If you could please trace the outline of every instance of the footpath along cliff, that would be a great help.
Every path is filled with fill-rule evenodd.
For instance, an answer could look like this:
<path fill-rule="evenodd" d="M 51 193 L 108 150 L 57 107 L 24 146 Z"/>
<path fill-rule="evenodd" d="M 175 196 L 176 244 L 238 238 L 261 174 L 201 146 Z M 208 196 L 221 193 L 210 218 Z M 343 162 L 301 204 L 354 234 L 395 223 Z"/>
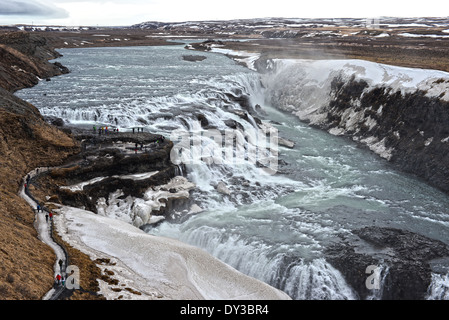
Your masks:
<path fill-rule="evenodd" d="M 28 172 L 36 167 L 59 165 L 68 157 L 79 151 L 79 143 L 71 136 L 48 124 L 34 106 L 18 98 L 13 94 L 16 90 L 36 84 L 41 79 L 63 74 L 69 70 L 59 65 L 50 63 L 48 59 L 55 58 L 60 55 L 48 46 L 44 38 L 24 33 L 0 33 L 0 245 L 0 299 L 40 299 L 53 285 L 53 267 L 55 256 L 52 250 L 38 239 L 33 223 L 35 214 L 29 206 L 18 194 L 22 179 Z"/>

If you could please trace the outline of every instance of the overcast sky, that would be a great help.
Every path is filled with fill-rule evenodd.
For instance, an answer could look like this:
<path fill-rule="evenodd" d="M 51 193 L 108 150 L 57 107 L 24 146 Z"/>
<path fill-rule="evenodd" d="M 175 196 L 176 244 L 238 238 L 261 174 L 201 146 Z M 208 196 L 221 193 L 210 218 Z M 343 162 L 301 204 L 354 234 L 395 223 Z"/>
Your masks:
<path fill-rule="evenodd" d="M 147 21 L 158 21 L 169 22 L 211 20 L 224 20 L 248 18 L 282 17 L 291 18 L 339 18 L 343 17 L 356 18 L 373 18 L 381 16 L 414 17 L 449 17 L 449 1 L 445 0 L 398 1 L 390 0 L 293 0 L 138 0 L 0 0 L 0 25 L 17 24 L 87 26 L 125 26 Z"/>

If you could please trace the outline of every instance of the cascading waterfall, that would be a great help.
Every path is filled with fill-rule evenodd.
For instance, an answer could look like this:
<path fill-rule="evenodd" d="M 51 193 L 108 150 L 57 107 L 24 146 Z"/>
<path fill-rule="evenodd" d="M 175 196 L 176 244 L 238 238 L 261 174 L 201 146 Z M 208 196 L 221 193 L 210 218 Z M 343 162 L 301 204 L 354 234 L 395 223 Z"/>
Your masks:
<path fill-rule="evenodd" d="M 284 110 L 291 111 L 294 105 L 299 103 L 304 107 L 299 115 L 306 115 L 330 99 L 322 89 L 330 84 L 319 78 L 322 73 L 285 67 L 277 78 L 266 79 L 219 54 L 203 53 L 208 58 L 197 64 L 180 59 L 184 51 L 182 46 L 165 47 L 69 49 L 63 51 L 62 63 L 73 72 L 50 82 L 42 82 L 36 87 L 20 91 L 18 95 L 37 106 L 43 115 L 59 117 L 68 122 L 89 126 L 94 124 L 117 125 L 123 132 L 135 126 L 143 126 L 145 130 L 177 139 L 175 147 L 188 133 L 186 150 L 179 153 L 178 173 L 196 185 L 190 196 L 203 211 L 177 223 L 163 222 L 156 227 L 144 229 L 151 234 L 172 237 L 199 247 L 244 273 L 266 282 L 286 292 L 294 299 L 357 299 L 356 295 L 339 272 L 324 258 L 323 249 L 340 234 L 368 225 L 413 228 L 447 242 L 449 217 L 446 212 L 449 202 L 446 196 L 405 175 L 395 172 L 376 156 L 344 140 L 307 126 L 294 117 L 281 112 L 270 104 L 279 100 Z M 278 135 L 294 142 L 295 148 L 285 148 L 258 131 L 260 125 L 256 118 L 262 119 L 267 128 L 275 128 Z M 447 278 L 435 276 L 429 298 L 447 297 L 447 291 L 438 291 Z M 270 157 L 278 157 L 280 165 L 275 173 L 263 170 Z M 240 103 L 250 96 L 250 111 Z M 235 163 L 236 155 L 247 160 Z M 259 145 L 257 136 L 259 132 L 263 145 Z M 121 208 L 133 208 L 130 202 Z M 232 133 L 226 141 L 226 131 Z"/>
<path fill-rule="evenodd" d="M 449 300 L 449 273 L 448 273 L 444 275 L 438 274 L 432 274 L 432 280 L 431 284 L 428 289 L 428 296 L 427 298 L 431 300 Z"/>

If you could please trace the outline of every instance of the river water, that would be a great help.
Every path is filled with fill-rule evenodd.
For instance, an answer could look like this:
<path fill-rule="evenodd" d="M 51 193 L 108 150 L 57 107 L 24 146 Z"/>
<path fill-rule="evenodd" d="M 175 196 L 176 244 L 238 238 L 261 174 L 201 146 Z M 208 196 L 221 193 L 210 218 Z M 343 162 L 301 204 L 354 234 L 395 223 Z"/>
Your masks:
<path fill-rule="evenodd" d="M 145 229 L 151 234 L 175 238 L 201 248 L 242 272 L 279 288 L 295 299 L 357 299 L 339 272 L 324 259 L 323 251 L 337 236 L 365 226 L 389 226 L 413 231 L 449 244 L 449 197 L 415 178 L 397 171 L 389 163 L 345 138 L 336 137 L 302 123 L 295 117 L 277 110 L 275 105 L 270 105 L 258 74 L 217 53 L 200 53 L 186 51 L 182 45 L 159 47 L 85 48 L 59 50 L 64 56 L 57 60 L 70 69 L 72 73 L 41 82 L 35 87 L 19 91 L 17 95 L 35 105 L 43 115 L 60 117 L 73 124 L 118 126 L 124 132 L 134 126 L 142 126 L 148 131 L 174 137 L 176 132 L 190 132 L 191 158 L 198 159 L 195 148 L 205 148 L 205 144 L 217 147 L 217 142 L 209 138 L 215 133 L 229 130 L 230 120 L 247 141 L 252 141 L 249 132 L 256 132 L 254 118 L 250 116 L 245 119 L 241 117 L 242 108 L 233 98 L 249 93 L 252 105 L 260 104 L 258 117 L 273 127 L 278 136 L 294 142 L 295 148 L 278 146 L 275 139 L 266 141 L 265 156 L 278 159 L 280 165 L 269 171 L 255 161 L 241 161 L 236 163 L 228 159 L 211 161 L 187 161 L 185 176 L 196 185 L 191 197 L 203 211 L 180 222 L 165 222 L 154 228 Z M 434 275 L 434 292 L 448 287 L 447 277 Z M 222 140 L 215 155 L 238 150 L 236 145 L 225 144 Z M 183 60 L 182 55 L 203 55 L 208 59 L 195 62 Z M 229 193 L 219 192 L 215 186 L 223 182 Z M 207 127 L 202 127 L 197 120 L 207 118 Z M 448 298 L 446 292 L 442 296 L 429 298 Z M 235 140 L 241 137 L 234 130 Z"/>

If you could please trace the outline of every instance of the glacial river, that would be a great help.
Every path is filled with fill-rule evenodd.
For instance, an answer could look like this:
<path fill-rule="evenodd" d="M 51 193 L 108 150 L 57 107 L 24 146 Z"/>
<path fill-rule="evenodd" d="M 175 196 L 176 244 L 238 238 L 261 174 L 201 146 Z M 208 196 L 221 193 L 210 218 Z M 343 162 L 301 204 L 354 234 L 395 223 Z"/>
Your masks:
<path fill-rule="evenodd" d="M 217 144 L 209 137 L 214 133 L 229 130 L 232 122 L 236 136 L 255 132 L 256 120 L 252 117 L 242 117 L 242 107 L 230 96 L 250 95 L 252 106 L 259 105 L 254 114 L 274 128 L 279 136 L 295 143 L 294 148 L 267 144 L 280 165 L 268 173 L 255 161 L 234 163 L 228 159 L 211 161 L 191 161 L 186 164 L 186 177 L 197 185 L 191 197 L 203 211 L 177 223 L 165 222 L 146 231 L 152 234 L 171 237 L 202 248 L 236 269 L 282 290 L 295 299 L 357 299 L 355 295 L 340 273 L 326 261 L 322 251 L 335 240 L 337 236 L 365 226 L 385 226 L 405 229 L 449 243 L 449 197 L 415 178 L 397 171 L 389 163 L 346 138 L 336 137 L 302 123 L 294 116 L 278 111 L 275 105 L 271 105 L 257 73 L 220 54 L 189 52 L 182 45 L 160 47 L 86 48 L 58 50 L 64 55 L 57 60 L 70 69 L 71 73 L 45 81 L 32 88 L 22 90 L 16 94 L 35 105 L 43 115 L 59 117 L 72 124 L 87 125 L 117 125 L 123 132 L 134 126 L 143 126 L 145 130 L 173 137 L 174 132 L 190 132 L 193 137 L 202 137 L 199 144 L 193 143 L 191 158 L 195 158 L 195 149 Z M 216 157 L 239 150 L 235 145 L 221 143 Z M 436 287 L 448 287 L 447 278 L 436 276 L 432 285 Z M 200 55 L 208 57 L 198 62 L 184 61 L 182 55 Z M 226 186 L 228 193 L 219 192 L 216 187 L 220 183 Z M 198 117 L 207 119 L 207 126 L 201 126 Z"/>

